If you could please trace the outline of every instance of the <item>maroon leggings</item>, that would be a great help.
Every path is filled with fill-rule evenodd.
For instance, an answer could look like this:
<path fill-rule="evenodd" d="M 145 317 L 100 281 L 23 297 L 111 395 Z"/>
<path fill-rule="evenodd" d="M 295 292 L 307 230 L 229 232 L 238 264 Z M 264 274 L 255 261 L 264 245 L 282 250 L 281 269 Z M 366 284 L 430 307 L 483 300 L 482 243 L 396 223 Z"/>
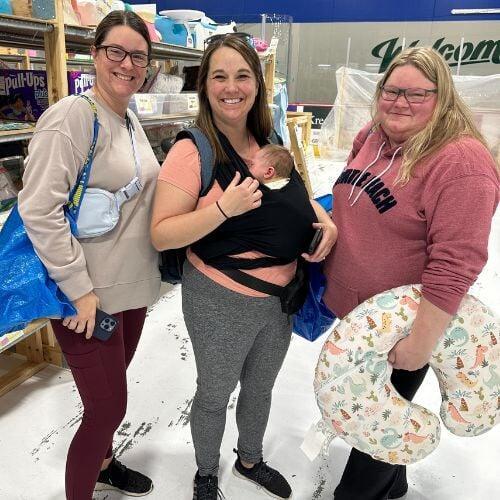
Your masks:
<path fill-rule="evenodd" d="M 84 406 L 83 418 L 69 448 L 66 466 L 66 495 L 68 500 L 90 500 L 104 459 L 112 456 L 112 445 L 113 435 L 125 416 L 127 401 L 127 390 L 126 371 L 134 355 L 142 330 L 146 314 L 146 308 L 142 308 L 118 313 L 114 315 L 119 321 L 119 326 L 108 341 L 104 342 L 93 338 L 86 340 L 83 334 L 79 334 L 63 326 L 61 321 L 51 321 L 54 331 L 72 373 Z"/>

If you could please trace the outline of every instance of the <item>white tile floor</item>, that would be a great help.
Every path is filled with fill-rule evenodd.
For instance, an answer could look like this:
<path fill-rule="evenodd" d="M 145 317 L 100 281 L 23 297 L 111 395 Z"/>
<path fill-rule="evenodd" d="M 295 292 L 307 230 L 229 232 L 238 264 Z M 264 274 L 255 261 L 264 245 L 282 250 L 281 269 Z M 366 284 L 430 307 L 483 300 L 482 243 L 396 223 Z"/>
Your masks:
<path fill-rule="evenodd" d="M 175 287 L 163 296 L 149 314 L 141 343 L 129 375 L 129 408 L 126 418 L 116 435 L 116 454 L 126 463 L 148 473 L 155 481 L 155 490 L 148 498 L 160 500 L 190 500 L 192 493 L 192 482 L 195 466 L 189 426 L 189 412 L 195 384 L 195 366 L 180 307 L 180 287 Z M 64 455 L 83 413 L 70 372 L 49 367 L 0 399 L 0 500 L 64 500 Z M 276 385 L 268 430 L 265 439 L 265 458 L 289 479 L 293 487 L 295 500 L 325 500 L 331 498 L 348 455 L 348 448 L 341 440 L 335 440 L 329 456 L 310 463 L 299 448 L 306 430 L 319 416 L 312 389 L 313 372 L 322 342 L 310 343 L 295 335 Z M 406 498 L 412 500 L 491 500 L 500 498 L 500 426 L 486 434 L 472 439 L 455 437 L 444 429 L 439 447 L 427 458 L 409 468 L 410 490 Z M 231 473 L 236 438 L 235 411 L 236 393 L 231 399 L 222 450 L 220 484 L 228 500 L 255 500 L 268 497 L 248 483 L 235 478 Z M 475 294 L 500 313 L 500 224 L 496 223 L 490 249 L 490 260 L 474 290 Z M 437 412 L 440 400 L 436 378 L 430 373 L 415 400 Z M 95 497 L 101 500 L 122 498 L 118 494 L 108 493 Z"/>

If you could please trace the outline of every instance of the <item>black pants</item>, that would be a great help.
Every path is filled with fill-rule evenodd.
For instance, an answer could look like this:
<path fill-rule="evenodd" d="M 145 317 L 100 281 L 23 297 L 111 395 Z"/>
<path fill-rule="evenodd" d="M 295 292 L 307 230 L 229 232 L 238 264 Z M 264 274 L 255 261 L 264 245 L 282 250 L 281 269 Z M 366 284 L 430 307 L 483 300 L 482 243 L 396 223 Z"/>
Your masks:
<path fill-rule="evenodd" d="M 392 498 L 398 498 L 406 493 L 408 486 L 406 476 L 406 467 L 402 465 L 394 465 L 373 459 L 372 457 L 353 448 L 350 455 L 340 482 L 335 491 L 334 500 L 384 500 Z M 429 366 L 427 365 L 417 371 L 394 370 L 391 377 L 391 381 L 398 392 L 407 400 L 412 400 L 423 381 Z"/>

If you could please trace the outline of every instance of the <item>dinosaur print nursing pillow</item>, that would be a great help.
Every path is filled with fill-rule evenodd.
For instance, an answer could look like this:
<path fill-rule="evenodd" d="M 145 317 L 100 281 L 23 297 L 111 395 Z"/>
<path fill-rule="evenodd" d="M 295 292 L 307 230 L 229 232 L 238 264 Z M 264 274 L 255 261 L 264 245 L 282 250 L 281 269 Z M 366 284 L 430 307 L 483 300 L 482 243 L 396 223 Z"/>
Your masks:
<path fill-rule="evenodd" d="M 352 446 L 376 459 L 395 464 L 409 464 L 424 458 L 438 446 L 440 435 L 440 425 L 438 417 L 428 409 L 403 399 L 389 381 L 393 368 L 387 360 L 387 354 L 396 342 L 409 334 L 421 297 L 421 285 L 406 285 L 377 295 L 361 304 L 342 320 L 327 339 L 319 356 L 314 383 L 317 402 L 323 417 L 321 427 L 330 437 L 339 436 Z M 500 421 L 500 320 L 487 307 L 474 297 L 467 295 L 433 352 L 429 364 L 438 378 L 442 399 L 440 411 L 441 420 L 450 432 L 459 436 L 474 436 L 487 432 Z"/>

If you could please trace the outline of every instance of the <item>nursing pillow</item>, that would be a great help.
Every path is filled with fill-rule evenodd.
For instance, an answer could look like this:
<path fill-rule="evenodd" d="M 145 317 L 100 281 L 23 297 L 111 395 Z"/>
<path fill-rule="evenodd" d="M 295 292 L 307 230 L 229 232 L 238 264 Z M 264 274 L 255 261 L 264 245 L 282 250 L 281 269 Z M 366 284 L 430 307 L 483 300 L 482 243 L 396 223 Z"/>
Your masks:
<path fill-rule="evenodd" d="M 314 384 L 317 402 L 322 414 L 322 421 L 318 427 L 330 440 L 337 435 L 350 445 L 378 460 L 394 464 L 410 464 L 424 458 L 438 446 L 440 435 L 440 425 L 438 417 L 428 409 L 402 398 L 390 382 L 392 366 L 387 360 L 387 355 L 396 342 L 410 333 L 421 296 L 421 285 L 406 285 L 378 294 L 358 306 L 339 323 L 324 344 L 317 364 Z M 459 436 L 474 436 L 485 433 L 496 425 L 500 419 L 500 319 L 487 307 L 474 297 L 467 295 L 434 350 L 429 363 L 438 379 L 442 398 L 440 413 L 441 419 L 450 432 Z"/>

